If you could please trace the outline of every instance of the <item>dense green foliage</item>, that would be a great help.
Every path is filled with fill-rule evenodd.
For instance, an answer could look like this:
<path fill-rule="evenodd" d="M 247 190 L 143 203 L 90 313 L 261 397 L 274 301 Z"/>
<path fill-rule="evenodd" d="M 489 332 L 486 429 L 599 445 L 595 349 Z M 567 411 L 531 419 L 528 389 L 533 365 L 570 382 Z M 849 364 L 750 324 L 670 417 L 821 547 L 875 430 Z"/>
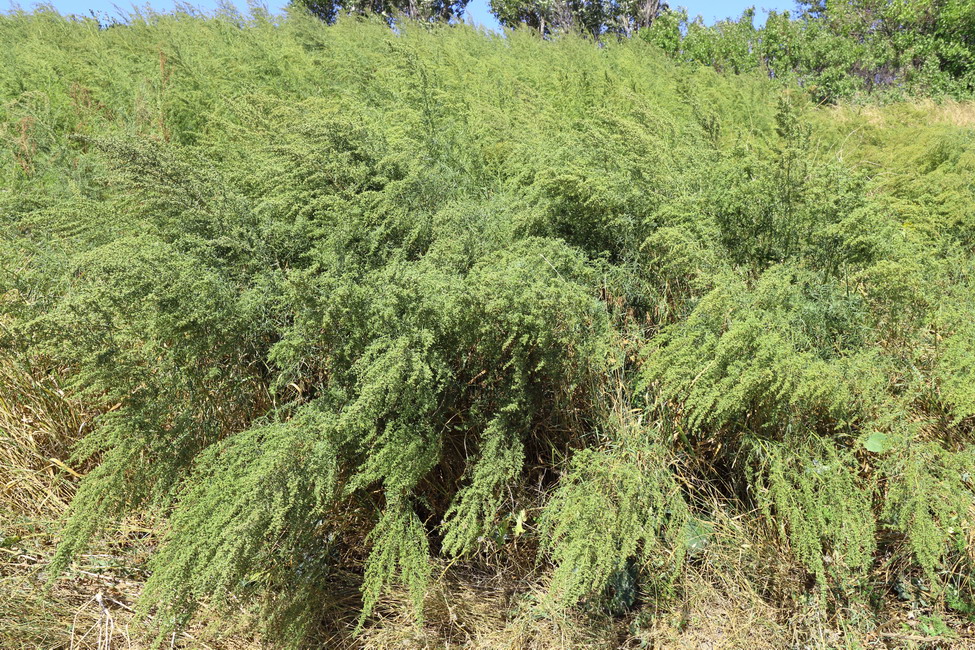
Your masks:
<path fill-rule="evenodd" d="M 965 0 L 828 0 L 797 3 L 805 8 L 799 14 L 771 11 L 761 29 L 753 26 L 754 10 L 746 11 L 741 18 L 706 27 L 700 19 L 690 19 L 685 11 L 666 12 L 642 35 L 681 60 L 710 64 L 732 72 L 760 70 L 773 78 L 808 88 L 816 99 L 827 100 L 876 93 L 902 98 L 923 94 L 969 96 L 975 88 L 972 63 L 975 52 L 975 5 Z"/>
<path fill-rule="evenodd" d="M 975 255 L 973 109 L 899 106 L 863 112 L 827 108 L 758 74 L 736 76 L 677 61 L 641 38 L 595 46 L 580 36 L 544 41 L 526 29 L 495 37 L 463 26 L 402 24 L 392 32 L 382 20 L 341 19 L 332 27 L 307 17 L 153 15 L 111 28 L 42 11 L 0 18 L 0 351 L 66 377 L 65 390 L 99 414 L 74 456 L 92 465 L 73 500 L 53 569 L 61 572 L 111 521 L 137 511 L 153 517 L 161 536 L 142 604 L 168 626 L 185 624 L 198 602 L 261 601 L 273 635 L 298 644 L 330 597 L 329 578 L 339 566 L 361 572 L 364 622 L 390 585 L 405 584 L 420 618 L 435 556 L 481 569 L 525 548 L 546 568 L 552 608 L 597 602 L 621 571 L 638 573 L 645 593 L 662 602 L 679 592 L 681 573 L 708 534 L 708 494 L 730 513 L 756 513 L 809 576 L 801 587 L 830 606 L 895 588 L 878 575 L 914 574 L 937 602 L 972 602 Z"/>
<path fill-rule="evenodd" d="M 656 0 L 491 0 L 491 10 L 502 27 L 513 28 L 524 25 L 547 37 L 573 32 L 602 41 L 637 35 L 666 51 L 674 60 L 711 66 L 734 73 L 759 71 L 786 84 L 804 87 L 819 102 L 872 95 L 899 100 L 919 95 L 969 97 L 975 89 L 975 5 L 965 0 L 799 0 L 799 12 L 770 11 L 763 27 L 754 27 L 755 9 L 750 7 L 739 19 L 727 19 L 709 27 L 700 16 L 691 17 L 684 8 Z M 450 4 L 380 1 L 342 5 L 334 0 L 293 0 L 292 5 L 332 23 L 341 11 L 356 14 L 377 13 L 391 23 L 397 15 L 415 19 L 447 21 L 462 15 L 467 1 Z"/>

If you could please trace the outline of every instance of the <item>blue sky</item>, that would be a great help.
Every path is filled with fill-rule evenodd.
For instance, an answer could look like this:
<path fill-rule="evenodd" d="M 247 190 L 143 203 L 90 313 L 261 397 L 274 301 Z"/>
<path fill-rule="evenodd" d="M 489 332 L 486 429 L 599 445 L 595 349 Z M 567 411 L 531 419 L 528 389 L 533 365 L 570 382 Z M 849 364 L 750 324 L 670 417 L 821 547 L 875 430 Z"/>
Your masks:
<path fill-rule="evenodd" d="M 719 19 L 739 16 L 746 7 L 755 6 L 758 10 L 757 23 L 764 22 L 764 10 L 775 10 L 794 9 L 793 1 L 769 0 L 763 2 L 731 0 L 686 0 L 682 2 L 678 0 L 671 6 L 685 6 L 691 15 L 701 15 L 709 25 Z M 91 10 L 116 16 L 126 14 L 134 5 L 141 6 L 150 5 L 153 9 L 161 11 L 171 10 L 174 6 L 174 0 L 152 0 L 147 3 L 143 0 L 136 2 L 121 0 L 46 0 L 45 4 L 53 5 L 62 14 L 72 14 L 89 15 Z M 497 29 L 497 23 L 489 10 L 489 0 L 471 0 L 467 7 L 466 18 L 474 23 Z M 205 10 L 215 8 L 221 0 L 191 0 L 187 3 Z M 260 0 L 260 4 L 266 4 L 270 11 L 276 12 L 286 5 L 288 0 Z M 223 0 L 231 1 L 242 9 L 246 10 L 248 0 Z M 36 4 L 31 0 L 23 0 L 20 4 L 26 9 Z M 14 5 L 7 0 L 10 7 Z M 4 0 L 0 0 L 1 7 Z"/>

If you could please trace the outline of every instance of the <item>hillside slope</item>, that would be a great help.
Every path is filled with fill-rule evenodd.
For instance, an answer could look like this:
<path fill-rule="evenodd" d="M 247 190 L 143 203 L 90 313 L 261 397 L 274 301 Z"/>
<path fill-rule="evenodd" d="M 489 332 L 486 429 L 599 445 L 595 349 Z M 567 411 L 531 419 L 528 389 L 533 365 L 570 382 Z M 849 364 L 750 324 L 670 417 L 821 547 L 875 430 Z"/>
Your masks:
<path fill-rule="evenodd" d="M 821 107 L 799 90 L 764 78 L 676 62 L 642 39 L 601 44 L 570 36 L 545 42 L 525 30 L 498 37 L 463 26 L 428 26 L 348 19 L 327 27 L 308 17 L 149 15 L 109 28 L 43 11 L 0 16 L 0 458 L 2 557 L 0 646 L 27 647 L 171 640 L 187 646 L 548 647 L 890 647 L 975 645 L 968 621 L 973 614 L 973 425 L 975 418 L 974 107 L 957 102 Z"/>

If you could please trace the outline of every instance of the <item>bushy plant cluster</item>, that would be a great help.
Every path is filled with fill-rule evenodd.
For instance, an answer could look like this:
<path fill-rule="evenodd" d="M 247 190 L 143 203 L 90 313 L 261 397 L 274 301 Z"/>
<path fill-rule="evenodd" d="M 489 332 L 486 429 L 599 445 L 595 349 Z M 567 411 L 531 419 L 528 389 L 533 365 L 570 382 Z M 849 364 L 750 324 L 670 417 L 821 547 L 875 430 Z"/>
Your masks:
<path fill-rule="evenodd" d="M 681 571 L 707 534 L 704 486 L 731 512 L 756 512 L 809 575 L 807 590 L 830 603 L 892 588 L 877 577 L 893 567 L 971 600 L 973 347 L 975 221 L 970 127 L 824 108 L 759 76 L 723 76 L 713 69 L 676 63 L 641 38 L 595 46 L 580 36 L 547 41 L 520 30 L 499 38 L 462 26 L 399 25 L 349 17 L 329 27 L 310 17 L 153 15 L 109 28 L 42 10 L 0 17 L 0 354 L 58 373 L 65 391 L 97 415 L 74 456 L 77 467 L 90 467 L 71 505 L 52 572 L 62 571 L 107 525 L 135 511 L 150 516 L 161 535 L 141 604 L 167 626 L 185 625 L 200 602 L 260 601 L 276 637 L 299 644 L 331 595 L 328 583 L 338 568 L 362 575 L 362 622 L 392 584 L 405 584 L 420 618 L 435 556 L 483 570 L 488 562 L 528 549 L 549 579 L 551 605 L 563 608 L 598 602 L 621 571 L 634 573 L 656 600 L 679 595 Z"/>
<path fill-rule="evenodd" d="M 919 95 L 970 99 L 975 88 L 971 65 L 975 52 L 975 7 L 965 0 L 799 0 L 796 11 L 769 11 L 762 26 L 755 26 L 756 10 L 750 7 L 738 18 L 731 17 L 707 26 L 702 17 L 689 15 L 686 9 L 656 0 L 491 0 L 490 11 L 504 28 L 526 27 L 547 38 L 573 32 L 601 41 L 638 36 L 660 47 L 677 61 L 709 65 L 731 73 L 759 72 L 786 84 L 807 89 L 819 102 L 866 98 L 903 99 Z M 456 20 L 463 16 L 467 0 L 451 2 L 417 2 L 413 0 L 374 0 L 370 2 L 338 2 L 334 0 L 291 0 L 291 10 L 310 13 L 330 23 L 343 13 L 381 15 L 390 25 L 405 17 L 426 22 Z"/>
<path fill-rule="evenodd" d="M 901 99 L 918 95 L 970 97 L 975 86 L 971 63 L 975 48 L 975 7 L 963 0 L 944 1 L 914 0 L 891 2 L 887 0 L 805 0 L 796 3 L 800 9 L 797 13 L 770 11 L 763 26 L 755 27 L 755 9 L 748 9 L 738 19 L 729 18 L 711 26 L 681 9 L 662 12 L 641 36 L 663 48 L 679 60 L 712 65 L 730 72 L 760 71 L 768 76 L 807 89 L 817 100 L 828 101 L 872 95 Z"/>

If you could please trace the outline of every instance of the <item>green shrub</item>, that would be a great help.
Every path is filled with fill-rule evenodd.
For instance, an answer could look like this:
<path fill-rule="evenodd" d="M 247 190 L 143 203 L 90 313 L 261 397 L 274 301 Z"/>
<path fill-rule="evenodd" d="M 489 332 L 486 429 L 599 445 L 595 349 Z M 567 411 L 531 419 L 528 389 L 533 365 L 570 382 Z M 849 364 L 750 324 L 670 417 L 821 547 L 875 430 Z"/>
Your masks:
<path fill-rule="evenodd" d="M 141 608 L 167 631 L 188 625 L 202 604 L 260 603 L 271 641 L 300 646 L 334 598 L 329 586 L 339 573 L 361 579 L 361 627 L 391 591 L 401 588 L 421 621 L 440 560 L 485 573 L 504 563 L 547 578 L 546 612 L 564 612 L 583 603 L 614 611 L 681 597 L 686 570 L 710 571 L 701 531 L 712 507 L 726 519 L 749 516 L 774 535 L 766 564 L 791 556 L 806 570 L 788 597 L 827 592 L 862 604 L 875 575 L 893 569 L 923 575 L 957 604 L 970 583 L 972 519 L 971 140 L 961 118 L 930 124 L 903 106 L 844 113 L 758 77 L 676 62 L 640 38 L 596 45 L 580 36 L 544 40 L 519 30 L 497 37 L 465 27 L 343 17 L 330 27 L 310 17 L 144 15 L 110 28 L 43 10 L 0 17 L 0 359 L 36 359 L 83 412 L 97 414 L 75 451 L 76 467 L 90 467 L 71 503 L 51 573 L 65 572 L 105 527 L 132 513 L 146 514 L 159 538 Z M 749 51 L 695 29 L 681 40 L 735 71 L 747 71 Z M 728 38 L 752 38 L 748 25 L 722 27 Z"/>

